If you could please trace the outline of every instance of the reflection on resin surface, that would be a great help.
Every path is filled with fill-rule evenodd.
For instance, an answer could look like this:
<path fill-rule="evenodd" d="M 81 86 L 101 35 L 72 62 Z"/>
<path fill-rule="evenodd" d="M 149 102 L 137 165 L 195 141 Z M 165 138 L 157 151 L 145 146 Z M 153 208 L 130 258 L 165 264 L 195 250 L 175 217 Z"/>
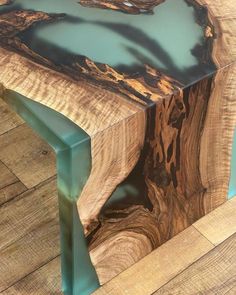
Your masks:
<path fill-rule="evenodd" d="M 39 1 L 25 0 L 16 0 L 14 4 L 1 10 L 18 9 L 27 9 L 52 13 L 65 13 L 66 16 L 53 23 L 37 24 L 20 35 L 21 39 L 34 51 L 58 64 L 70 64 L 73 54 L 89 57 L 92 61 L 103 63 L 125 72 L 135 72 L 141 70 L 143 64 L 148 64 L 167 73 L 182 82 L 189 83 L 203 75 L 207 74 L 214 69 L 210 61 L 199 62 L 197 48 L 201 51 L 205 41 L 203 28 L 197 23 L 195 10 L 183 0 L 169 0 L 154 8 L 154 14 L 131 15 L 110 10 L 83 7 L 75 1 L 57 0 L 43 0 Z"/>
<path fill-rule="evenodd" d="M 236 128 L 235 128 L 233 144 L 232 152 L 231 167 L 231 177 L 229 187 L 229 198 L 235 197 L 236 195 Z"/>
<path fill-rule="evenodd" d="M 12 91 L 5 91 L 4 100 L 43 138 L 53 147 L 57 155 L 57 169 L 61 233 L 61 251 L 62 268 L 63 290 L 65 294 L 72 295 L 76 294 L 87 295 L 91 294 L 99 285 L 96 273 L 90 259 L 88 252 L 87 243 L 84 236 L 83 228 L 78 215 L 77 206 L 76 202 L 90 173 L 91 162 L 90 149 L 90 140 L 88 135 L 79 127 L 62 115 L 51 109 L 28 99 Z"/>

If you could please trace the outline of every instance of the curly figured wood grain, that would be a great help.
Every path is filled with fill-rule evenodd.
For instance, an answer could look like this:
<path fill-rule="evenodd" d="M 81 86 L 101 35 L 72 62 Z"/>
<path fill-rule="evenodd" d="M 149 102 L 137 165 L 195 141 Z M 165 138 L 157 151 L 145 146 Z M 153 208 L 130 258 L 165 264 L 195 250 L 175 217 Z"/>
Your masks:
<path fill-rule="evenodd" d="M 11 4 L 13 2 L 10 0 L 0 0 L 0 6 L 7 5 Z"/>
<path fill-rule="evenodd" d="M 90 251 L 91 259 L 96 269 L 101 285 L 109 281 L 128 267 L 126 266 L 131 266 L 150 253 L 153 249 L 148 239 L 145 235 L 138 233 L 128 231 L 124 230 L 123 232 L 117 234 L 112 237 L 107 239 L 103 243 L 93 250 Z M 108 261 L 113 267 L 108 268 Z"/>
<path fill-rule="evenodd" d="M 207 8 L 208 19 L 214 28 L 216 38 L 214 38 L 213 45 L 212 58 L 217 67 L 220 68 L 230 64 L 231 63 L 236 61 L 236 14 L 235 1 L 233 0 L 197 0 L 190 0 L 193 4 L 196 3 Z"/>
<path fill-rule="evenodd" d="M 0 45 L 5 46 L 18 52 L 30 58 L 35 61 L 64 73 L 76 80 L 81 80 L 82 77 L 108 89 L 118 92 L 133 100 L 134 101 L 144 105 L 149 104 L 161 98 L 179 90 L 182 85 L 178 82 L 146 64 L 142 73 L 130 74 L 121 73 L 106 64 L 96 63 L 86 57 L 78 56 L 70 56 L 71 60 L 69 64 L 56 65 L 48 59 L 41 56 L 33 51 L 25 44 L 21 40 L 18 36 L 19 33 L 24 31 L 38 22 L 47 22 L 56 21 L 64 16 L 61 14 L 48 14 L 43 12 L 25 11 L 22 10 L 18 11 L 12 11 L 0 14 Z"/>
<path fill-rule="evenodd" d="M 91 257 L 99 277 L 101 285 L 106 282 L 139 260 L 148 254 L 159 245 L 161 240 L 157 225 L 158 221 L 155 215 L 150 212 L 149 210 L 137 205 L 138 206 L 132 206 L 123 210 L 110 210 L 106 212 L 107 216 L 103 216 L 101 222 L 101 226 L 94 236 L 92 242 L 91 240 L 90 253 Z M 108 260 L 113 267 L 108 267 Z"/>
<path fill-rule="evenodd" d="M 79 214 L 85 230 L 87 236 L 92 230 L 98 226 L 99 222 L 98 220 L 100 212 L 106 202 L 110 197 L 114 190 L 130 173 L 139 159 L 142 148 L 144 144 L 146 124 L 146 116 L 144 111 L 140 111 L 134 115 L 120 122 L 111 128 L 109 128 L 100 133 L 96 134 L 92 139 L 91 145 L 93 157 L 92 160 L 92 168 L 91 173 L 79 198 L 78 205 Z"/>
<path fill-rule="evenodd" d="M 153 205 L 153 212 L 157 215 L 163 242 L 170 238 L 191 224 L 204 214 L 203 203 L 203 194 L 205 189 L 202 184 L 199 168 L 199 155 L 201 134 L 205 121 L 204 121 L 211 89 L 211 79 L 207 78 L 196 84 L 184 90 L 182 94 L 177 96 L 173 95 L 171 99 L 158 103 L 150 115 L 150 119 L 148 129 L 148 138 L 146 142 L 147 154 L 144 171 L 149 198 Z"/>
<path fill-rule="evenodd" d="M 214 28 L 216 38 L 214 38 L 212 52 L 212 59 L 219 69 L 213 83 L 206 120 L 202 136 L 200 155 L 201 160 L 200 167 L 202 182 L 206 190 L 204 201 L 204 206 L 205 214 L 211 211 L 224 202 L 227 198 L 229 178 L 230 176 L 230 163 L 232 147 L 233 134 L 236 124 L 236 63 L 236 14 L 235 1 L 231 0 L 223 1 L 218 0 L 214 1 L 208 0 L 196 0 L 197 3 L 208 8 L 208 17 Z"/>
<path fill-rule="evenodd" d="M 143 151 L 145 162 L 143 169 L 146 185 L 146 193 L 152 205 L 149 209 L 142 206 L 132 206 L 120 209 L 105 210 L 99 217 L 99 223 L 97 228 L 93 228 L 92 237 L 89 244 L 95 266 L 98 271 L 100 281 L 104 283 L 115 275 L 129 267 L 132 262 L 128 259 L 118 260 L 116 268 L 109 264 L 113 257 L 126 257 L 126 237 L 128 232 L 133 241 L 133 245 L 129 245 L 133 260 L 137 261 L 156 248 L 172 237 L 186 228 L 205 214 L 205 207 L 206 189 L 201 181 L 200 166 L 200 155 L 201 137 L 205 122 L 211 90 L 212 78 L 206 78 L 196 84 L 185 89 L 179 94 L 173 95 L 168 99 L 164 99 L 148 110 L 146 138 Z M 146 242 L 140 243 L 140 235 Z M 119 243 L 116 242 L 119 236 Z M 113 241 L 114 246 L 110 247 Z"/>
<path fill-rule="evenodd" d="M 7 89 L 18 92 L 22 95 L 51 108 L 67 117 L 84 130 L 93 138 L 97 134 L 105 130 L 109 127 L 118 123 L 142 110 L 139 106 L 133 104 L 123 97 L 113 92 L 96 87 L 88 82 L 80 81 L 76 82 L 69 77 L 46 67 L 38 65 L 25 57 L 0 47 L 0 92 L 2 93 Z"/>
<path fill-rule="evenodd" d="M 236 125 L 236 62 L 234 64 L 219 70 L 216 75 L 213 82 L 206 118 L 201 140 L 200 153 L 200 172 L 203 185 L 206 189 L 204 196 L 204 214 L 208 213 L 226 201 L 227 199 L 229 185 L 230 173 L 232 150 L 233 136 Z"/>
<path fill-rule="evenodd" d="M 110 9 L 120 11 L 131 14 L 149 13 L 153 13 L 153 8 L 158 5 L 165 1 L 166 0 L 115 0 L 111 1 L 107 0 L 80 0 L 79 3 L 84 6 L 91 7 L 106 9 Z"/>

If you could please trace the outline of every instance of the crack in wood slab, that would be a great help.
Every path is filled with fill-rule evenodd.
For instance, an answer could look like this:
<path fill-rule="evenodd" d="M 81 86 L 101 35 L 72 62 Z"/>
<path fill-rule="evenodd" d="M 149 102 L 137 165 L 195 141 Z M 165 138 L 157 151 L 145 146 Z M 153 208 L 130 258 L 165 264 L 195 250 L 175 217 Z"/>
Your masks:
<path fill-rule="evenodd" d="M 82 6 L 98 8 L 105 9 L 109 9 L 119 11 L 130 14 L 151 13 L 153 13 L 153 8 L 160 4 L 164 2 L 166 0 L 115 0 L 111 1 L 107 0 L 80 0 L 79 2 Z"/>

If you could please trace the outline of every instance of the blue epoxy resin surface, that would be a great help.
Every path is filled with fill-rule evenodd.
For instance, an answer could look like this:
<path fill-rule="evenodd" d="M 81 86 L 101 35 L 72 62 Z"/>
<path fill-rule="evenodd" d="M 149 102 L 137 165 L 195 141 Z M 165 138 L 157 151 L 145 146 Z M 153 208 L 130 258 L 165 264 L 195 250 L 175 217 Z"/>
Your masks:
<path fill-rule="evenodd" d="M 116 11 L 83 7 L 75 0 L 42 0 L 38 1 L 26 0 L 16 0 L 9 9 L 24 9 L 54 13 L 66 13 L 65 17 L 55 22 L 43 24 L 39 23 L 21 34 L 20 38 L 34 51 L 58 64 L 66 64 L 69 56 L 74 54 L 87 57 L 96 62 L 104 63 L 124 72 L 134 72 L 139 71 L 143 64 L 148 64 L 185 83 L 191 83 L 214 70 L 206 61 L 201 65 L 194 53 L 196 46 L 204 46 L 204 29 L 197 23 L 194 8 L 182 0 L 167 0 L 163 3 L 155 7 L 153 15 L 147 14 L 131 15 Z"/>

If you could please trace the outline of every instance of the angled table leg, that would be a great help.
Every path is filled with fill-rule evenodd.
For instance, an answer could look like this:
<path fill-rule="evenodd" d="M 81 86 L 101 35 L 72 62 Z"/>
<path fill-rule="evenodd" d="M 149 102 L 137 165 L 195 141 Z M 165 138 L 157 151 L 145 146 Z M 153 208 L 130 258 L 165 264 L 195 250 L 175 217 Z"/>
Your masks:
<path fill-rule="evenodd" d="M 61 253 L 62 275 L 62 288 L 65 294 L 70 295 L 75 295 L 77 294 L 86 295 L 90 294 L 99 287 L 98 279 L 94 268 L 91 262 L 83 229 L 79 216 L 77 208 L 77 199 L 89 175 L 91 163 L 90 148 L 90 141 L 88 136 L 84 131 L 62 115 L 38 103 L 29 100 L 11 91 L 5 91 L 4 100 L 44 139 L 52 146 L 56 153 L 57 159 L 57 172 L 58 184 L 59 206 L 59 211 L 61 231 Z"/>

